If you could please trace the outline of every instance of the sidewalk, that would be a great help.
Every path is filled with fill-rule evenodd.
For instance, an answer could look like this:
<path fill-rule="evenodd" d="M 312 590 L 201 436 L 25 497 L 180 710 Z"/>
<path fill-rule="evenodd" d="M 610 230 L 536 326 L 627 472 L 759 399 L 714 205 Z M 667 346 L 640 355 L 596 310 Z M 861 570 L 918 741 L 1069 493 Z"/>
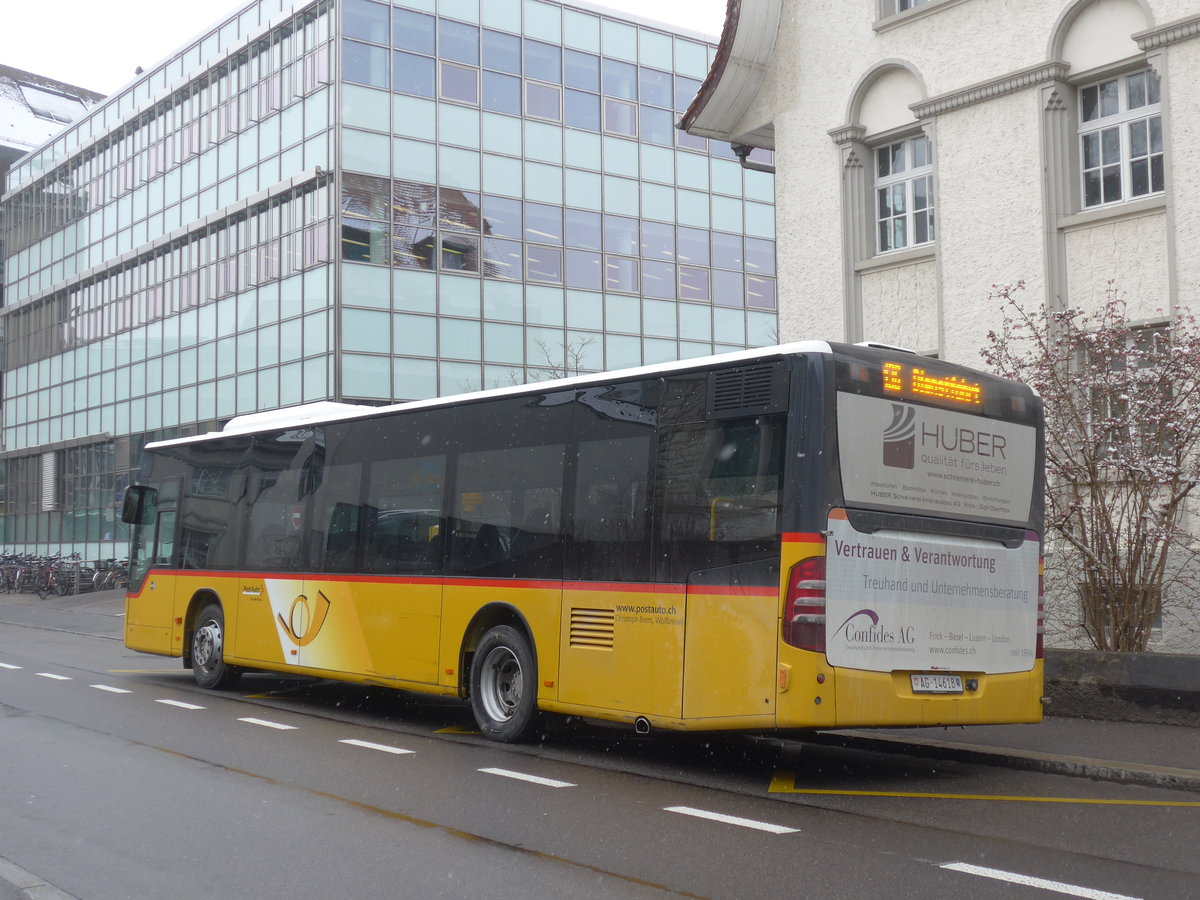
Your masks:
<path fill-rule="evenodd" d="M 822 743 L 871 749 L 889 749 L 927 756 L 1151 786 L 1167 787 L 1200 792 L 1200 728 L 1047 716 L 1040 724 L 886 729 L 860 729 L 820 733 L 818 738 Z"/>

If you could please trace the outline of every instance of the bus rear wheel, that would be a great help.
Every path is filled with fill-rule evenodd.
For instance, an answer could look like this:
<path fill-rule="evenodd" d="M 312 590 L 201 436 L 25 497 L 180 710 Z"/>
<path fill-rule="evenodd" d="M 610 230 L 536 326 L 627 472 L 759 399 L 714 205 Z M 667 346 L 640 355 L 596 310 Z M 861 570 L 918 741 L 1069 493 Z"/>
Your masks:
<path fill-rule="evenodd" d="M 241 671 L 226 664 L 223 655 L 223 649 L 225 633 L 223 611 L 219 604 L 209 604 L 201 610 L 191 637 L 191 660 L 194 678 L 201 687 L 208 689 L 221 689 L 233 687 L 240 678 Z"/>
<path fill-rule="evenodd" d="M 501 742 L 515 743 L 527 740 L 534 732 L 538 723 L 536 700 L 536 665 L 529 640 L 520 630 L 507 625 L 498 625 L 486 632 L 476 648 L 470 672 L 470 702 L 475 719 L 485 737 Z"/>

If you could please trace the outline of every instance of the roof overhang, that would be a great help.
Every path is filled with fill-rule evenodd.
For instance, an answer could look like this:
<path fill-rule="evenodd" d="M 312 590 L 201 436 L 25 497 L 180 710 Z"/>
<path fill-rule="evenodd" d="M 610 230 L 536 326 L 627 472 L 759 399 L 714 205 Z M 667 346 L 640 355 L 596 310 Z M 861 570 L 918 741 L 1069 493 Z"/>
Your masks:
<path fill-rule="evenodd" d="M 774 122 L 749 124 L 742 121 L 765 83 L 774 54 L 784 0 L 729 0 L 724 27 L 713 65 L 692 103 L 681 120 L 681 128 L 694 135 L 774 150 Z"/>

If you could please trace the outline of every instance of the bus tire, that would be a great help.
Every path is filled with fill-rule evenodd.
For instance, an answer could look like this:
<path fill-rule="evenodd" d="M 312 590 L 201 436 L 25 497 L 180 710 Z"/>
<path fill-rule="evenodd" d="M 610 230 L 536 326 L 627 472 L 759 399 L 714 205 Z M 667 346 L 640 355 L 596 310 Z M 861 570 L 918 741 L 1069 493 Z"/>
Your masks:
<path fill-rule="evenodd" d="M 212 603 L 204 607 L 197 618 L 191 637 L 191 660 L 194 680 L 204 689 L 223 689 L 233 687 L 240 678 L 241 671 L 226 664 L 223 657 L 223 648 L 225 635 L 223 611 L 219 604 Z"/>
<path fill-rule="evenodd" d="M 526 741 L 536 729 L 538 722 L 536 697 L 537 689 L 536 665 L 529 639 L 519 630 L 507 625 L 497 625 L 486 632 L 478 644 L 473 657 L 470 675 L 470 699 L 473 715 L 483 735 L 492 740 L 509 743 Z"/>

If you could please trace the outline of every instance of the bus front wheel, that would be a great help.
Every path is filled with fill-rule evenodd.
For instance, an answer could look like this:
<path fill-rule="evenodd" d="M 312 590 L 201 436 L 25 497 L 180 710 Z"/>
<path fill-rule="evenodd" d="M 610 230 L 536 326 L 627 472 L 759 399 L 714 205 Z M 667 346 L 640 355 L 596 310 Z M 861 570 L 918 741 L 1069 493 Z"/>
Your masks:
<path fill-rule="evenodd" d="M 520 631 L 508 625 L 498 625 L 486 632 L 476 648 L 470 673 L 470 702 L 475 719 L 485 738 L 508 743 L 520 742 L 529 738 L 537 726 L 536 687 L 536 665 L 528 638 Z"/>
<path fill-rule="evenodd" d="M 226 664 L 223 657 L 225 633 L 223 611 L 219 604 L 208 604 L 198 615 L 191 639 L 191 661 L 195 680 L 202 687 L 208 689 L 220 689 L 232 687 L 240 677 L 240 670 Z"/>

